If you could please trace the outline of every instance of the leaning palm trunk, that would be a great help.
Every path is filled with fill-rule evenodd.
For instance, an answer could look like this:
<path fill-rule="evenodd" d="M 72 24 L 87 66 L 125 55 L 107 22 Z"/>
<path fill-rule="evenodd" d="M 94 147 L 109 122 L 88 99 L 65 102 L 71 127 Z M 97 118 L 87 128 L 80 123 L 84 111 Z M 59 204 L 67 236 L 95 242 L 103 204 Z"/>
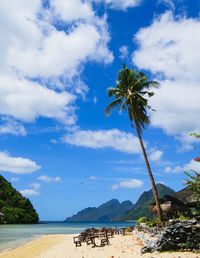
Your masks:
<path fill-rule="evenodd" d="M 152 185 L 152 187 L 157 208 L 157 215 L 161 223 L 162 221 L 162 213 L 159 200 L 158 194 L 153 176 L 147 156 L 145 148 L 142 139 L 141 135 L 142 131 L 145 127 L 145 126 L 150 124 L 150 119 L 147 111 L 148 109 L 153 110 L 148 104 L 148 99 L 154 95 L 154 92 L 149 91 L 150 88 L 157 88 L 159 84 L 155 81 L 149 81 L 147 77 L 141 72 L 137 72 L 137 71 L 129 69 L 125 64 L 122 70 L 118 73 L 118 77 L 116 83 L 116 88 L 108 88 L 108 97 L 115 97 L 115 100 L 108 105 L 105 110 L 106 115 L 109 115 L 114 108 L 121 105 L 120 111 L 123 111 L 127 106 L 131 127 L 134 120 L 135 125 L 138 136 L 142 150 L 144 158 Z"/>
<path fill-rule="evenodd" d="M 138 127 L 138 125 L 135 119 L 134 119 L 135 125 L 139 140 L 142 150 L 144 158 L 148 172 L 152 185 L 152 187 L 156 204 L 157 208 L 157 214 L 160 222 L 162 222 L 162 212 L 161 208 L 158 194 L 155 182 L 151 169 L 146 152 L 141 135 L 140 131 Z M 133 116 L 134 117 L 134 113 Z"/>

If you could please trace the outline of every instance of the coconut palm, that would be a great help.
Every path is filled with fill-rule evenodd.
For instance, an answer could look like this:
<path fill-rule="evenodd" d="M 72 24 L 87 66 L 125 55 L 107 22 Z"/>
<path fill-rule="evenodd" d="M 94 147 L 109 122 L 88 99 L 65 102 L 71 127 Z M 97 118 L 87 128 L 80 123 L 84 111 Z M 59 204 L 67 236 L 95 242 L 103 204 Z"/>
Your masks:
<path fill-rule="evenodd" d="M 114 97 L 115 99 L 106 107 L 105 112 L 106 115 L 110 115 L 113 109 L 120 106 L 120 111 L 127 109 L 130 121 L 132 127 L 135 127 L 139 140 L 144 158 L 148 172 L 152 185 L 155 200 L 157 207 L 159 220 L 162 222 L 162 214 L 158 194 L 155 182 L 148 159 L 144 144 L 142 138 L 142 132 L 145 127 L 150 124 L 150 120 L 147 111 L 152 108 L 148 104 L 148 98 L 152 97 L 154 94 L 151 90 L 152 88 L 156 88 L 160 85 L 155 81 L 149 81 L 147 77 L 141 72 L 137 72 L 137 71 L 133 69 L 129 69 L 125 64 L 122 70 L 119 71 L 117 80 L 115 88 L 108 88 L 107 93 L 109 97 Z"/>

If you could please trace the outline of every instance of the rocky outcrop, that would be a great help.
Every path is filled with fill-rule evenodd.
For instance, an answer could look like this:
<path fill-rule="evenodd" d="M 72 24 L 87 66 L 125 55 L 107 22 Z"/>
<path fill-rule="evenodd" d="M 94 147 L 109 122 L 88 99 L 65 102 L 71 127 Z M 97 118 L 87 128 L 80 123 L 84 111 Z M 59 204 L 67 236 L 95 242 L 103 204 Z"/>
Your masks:
<path fill-rule="evenodd" d="M 200 250 L 200 222 L 195 219 L 183 221 L 175 220 L 171 220 L 169 221 L 169 225 L 167 226 L 158 233 L 157 234 L 157 239 L 155 240 L 146 239 L 146 246 L 142 248 L 141 253 L 153 252 L 158 251 L 167 251 L 174 250 L 172 251 L 183 250 Z M 152 231 L 151 229 L 151 233 L 152 235 Z"/>

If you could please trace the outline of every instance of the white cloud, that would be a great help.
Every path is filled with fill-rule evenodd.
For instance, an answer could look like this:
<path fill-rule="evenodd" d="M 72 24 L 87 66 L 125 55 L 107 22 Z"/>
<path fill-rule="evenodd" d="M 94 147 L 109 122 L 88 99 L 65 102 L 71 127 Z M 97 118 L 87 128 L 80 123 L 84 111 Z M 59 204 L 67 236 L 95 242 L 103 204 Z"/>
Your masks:
<path fill-rule="evenodd" d="M 191 170 L 193 170 L 199 173 L 200 173 L 200 163 L 194 160 L 191 160 L 190 162 L 182 166 L 174 166 L 176 167 L 167 166 L 164 171 L 167 173 L 181 173 Z"/>
<path fill-rule="evenodd" d="M 41 187 L 42 186 L 38 183 L 33 183 L 29 185 L 31 186 L 33 190 L 38 191 Z"/>
<path fill-rule="evenodd" d="M 97 180 L 97 177 L 95 176 L 90 176 L 89 179 L 92 180 Z"/>
<path fill-rule="evenodd" d="M 92 7 L 89 2 L 84 2 L 80 0 L 67 1 L 59 0 L 51 0 L 51 5 L 55 10 L 55 11 L 60 17 L 62 19 L 66 21 L 71 22 L 77 20 L 83 19 L 84 20 L 89 20 L 94 17 L 94 13 L 92 9 Z"/>
<path fill-rule="evenodd" d="M 195 138 L 197 137 L 191 136 L 187 133 L 186 134 L 182 133 L 184 134 L 179 134 L 181 135 L 176 137 L 179 141 L 180 139 L 181 145 L 179 149 L 179 152 L 189 151 L 193 149 L 194 149 L 194 145 L 192 144 L 197 143 L 199 143 L 199 139 Z"/>
<path fill-rule="evenodd" d="M 47 175 L 42 175 L 38 177 L 38 179 L 44 182 L 50 182 L 48 183 L 53 182 L 57 183 L 61 182 L 61 178 L 59 176 L 53 177 L 51 177 Z"/>
<path fill-rule="evenodd" d="M 142 187 L 144 184 L 141 180 L 133 179 L 129 180 L 127 180 L 121 181 L 121 182 L 117 184 L 113 184 L 112 186 L 112 190 L 116 190 L 120 188 L 124 188 L 129 189 Z"/>
<path fill-rule="evenodd" d="M 58 144 L 59 142 L 59 141 L 55 139 L 51 139 L 50 142 L 53 144 Z"/>
<path fill-rule="evenodd" d="M 39 192 L 36 191 L 31 189 L 23 189 L 25 190 L 20 190 L 20 192 L 24 197 L 37 196 L 39 195 Z"/>
<path fill-rule="evenodd" d="M 9 155 L 10 154 L 4 152 L 0 152 L 0 171 L 3 172 L 9 172 L 17 174 L 27 174 L 31 173 L 40 169 L 40 166 L 38 165 L 33 161 L 29 159 L 20 157 L 13 157 Z"/>
<path fill-rule="evenodd" d="M 15 53 L 14 52 L 12 58 L 13 62 L 12 65 L 16 66 L 19 70 L 26 74 L 30 76 L 42 76 L 44 77 L 57 76 L 61 75 L 65 73 L 65 76 L 71 78 L 78 73 L 78 70 L 82 62 L 85 62 L 90 59 L 95 60 L 103 60 L 108 63 L 112 61 L 112 55 L 105 49 L 101 43 L 103 35 L 99 34 L 99 29 L 93 25 L 89 24 L 81 24 L 68 34 L 62 31 L 53 30 L 48 37 L 44 38 L 43 47 L 41 50 L 34 50 L 26 51 L 22 50 Z M 101 25 L 103 27 L 103 21 Z M 58 51 L 59 48 L 62 51 Z M 107 53 L 109 55 L 106 57 Z"/>
<path fill-rule="evenodd" d="M 196 160 L 191 160 L 189 163 L 184 166 L 184 171 L 193 170 L 199 173 L 200 173 L 200 162 L 194 161 Z"/>
<path fill-rule="evenodd" d="M 1 39 L 0 44 L 0 97 L 0 115 L 9 115 L 20 120 L 28 122 L 33 121 L 40 116 L 58 120 L 70 124 L 75 123 L 75 109 L 71 109 L 71 104 L 75 104 L 76 99 L 74 95 L 83 96 L 87 91 L 87 87 L 81 79 L 81 75 L 84 68 L 84 64 L 89 61 L 101 62 L 106 64 L 112 62 L 113 56 L 107 47 L 110 39 L 106 17 L 98 17 L 89 1 L 71 0 L 67 1 L 57 0 L 52 0 L 50 9 L 43 9 L 41 0 L 31 0 L 27 2 L 26 0 L 7 1 L 0 1 L 0 35 Z M 59 23 L 63 25 L 63 30 L 53 25 Z M 55 90 L 59 88 L 59 92 Z"/>
<path fill-rule="evenodd" d="M 56 118 L 69 124 L 73 124 L 75 119 L 73 115 L 70 115 L 73 109 L 69 105 L 74 101 L 75 97 L 73 95 L 66 92 L 58 93 L 54 91 L 44 87 L 37 83 L 33 82 L 23 79 L 18 79 L 15 77 L 5 76 L 1 76 L 0 85 L 0 113 L 9 115 L 21 120 L 28 122 L 33 121 L 40 116 L 51 118 Z"/>
<path fill-rule="evenodd" d="M 163 152 L 159 150 L 154 150 L 156 151 L 151 152 L 149 156 L 149 159 L 152 161 L 159 161 L 161 158 L 163 154 Z"/>
<path fill-rule="evenodd" d="M 152 113 L 151 120 L 153 126 L 162 128 L 169 134 L 181 134 L 194 131 L 200 128 L 200 120 L 196 118 L 199 111 L 200 95 L 200 88 L 198 82 L 192 83 L 188 81 L 174 81 L 166 80 L 161 83 L 161 87 L 157 90 L 155 95 L 150 101 L 151 106 L 157 110 Z"/>
<path fill-rule="evenodd" d="M 26 130 L 23 125 L 22 125 L 17 122 L 12 120 L 9 120 L 4 123 L 0 125 L 0 134 L 9 134 L 14 135 L 25 136 L 27 134 Z"/>
<path fill-rule="evenodd" d="M 80 130 L 67 134 L 63 137 L 63 141 L 71 145 L 79 146 L 96 149 L 109 148 L 119 151 L 131 154 L 136 154 L 141 153 L 139 142 L 137 137 L 136 137 L 131 133 L 124 132 L 117 129 L 114 129 L 110 130 L 101 130 L 93 131 L 89 130 L 83 131 L 85 130 Z"/>
<path fill-rule="evenodd" d="M 195 130 L 200 127 L 200 121 L 196 118 L 199 111 L 200 93 L 199 82 L 200 84 L 200 75 L 198 67 L 200 66 L 200 54 L 199 50 L 200 40 L 200 20 L 197 18 L 174 17 L 171 12 L 167 12 L 154 20 L 150 26 L 142 29 L 135 35 L 135 39 L 137 40 L 139 47 L 133 54 L 132 60 L 139 68 L 148 70 L 155 74 L 160 79 L 161 85 L 160 89 L 156 90 L 156 94 L 150 101 L 150 105 L 157 110 L 152 113 L 152 125 L 163 129 L 170 134 L 179 134 Z"/>
<path fill-rule="evenodd" d="M 158 0 L 158 3 L 162 3 L 168 6 L 171 10 L 175 10 L 175 5 L 174 0 Z"/>
<path fill-rule="evenodd" d="M 28 189 L 20 190 L 20 192 L 23 196 L 27 197 L 34 196 L 38 196 L 40 195 L 39 190 L 41 189 L 41 185 L 38 183 L 34 183 L 30 184 L 30 186 L 32 188 Z"/>
<path fill-rule="evenodd" d="M 198 67 L 200 64 L 200 54 L 197 50 L 200 43 L 200 38 L 199 34 L 200 28 L 200 22 L 198 19 L 174 18 L 171 12 L 167 12 L 155 20 L 149 27 L 141 29 L 136 35 L 135 38 L 139 45 L 139 50 L 136 51 L 133 56 L 133 61 L 140 67 L 151 71 L 155 73 L 161 72 L 168 78 L 179 79 L 183 80 L 188 79 L 200 79 Z M 154 62 L 151 61 L 153 57 Z"/>
<path fill-rule="evenodd" d="M 92 0 L 95 2 L 100 2 L 98 3 L 102 2 L 109 6 L 110 8 L 118 10 L 124 10 L 124 12 L 127 8 L 134 7 L 138 6 L 141 2 L 141 0 Z"/>
<path fill-rule="evenodd" d="M 123 61 L 123 59 L 127 59 L 129 55 L 129 53 L 128 46 L 124 45 L 119 48 L 120 53 L 120 57 Z"/>
<path fill-rule="evenodd" d="M 172 166 L 169 166 L 165 167 L 165 171 L 164 169 L 165 173 L 180 173 L 184 172 L 184 167 L 180 166 L 170 167 Z"/>

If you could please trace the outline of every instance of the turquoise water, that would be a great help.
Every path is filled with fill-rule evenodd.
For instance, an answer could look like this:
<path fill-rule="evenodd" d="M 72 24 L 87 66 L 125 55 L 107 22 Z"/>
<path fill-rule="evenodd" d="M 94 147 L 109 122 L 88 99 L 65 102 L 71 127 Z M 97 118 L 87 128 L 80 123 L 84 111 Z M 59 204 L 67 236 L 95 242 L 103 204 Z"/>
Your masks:
<path fill-rule="evenodd" d="M 85 229 L 88 228 L 93 227 L 97 228 L 102 227 L 123 227 L 132 226 L 136 223 L 132 222 L 115 222 L 111 223 L 49 223 L 45 224 L 27 225 L 0 225 L 0 251 L 6 250 L 14 247 L 19 246 L 27 242 L 37 238 L 44 235 L 53 234 L 72 234 L 79 233 Z"/>

